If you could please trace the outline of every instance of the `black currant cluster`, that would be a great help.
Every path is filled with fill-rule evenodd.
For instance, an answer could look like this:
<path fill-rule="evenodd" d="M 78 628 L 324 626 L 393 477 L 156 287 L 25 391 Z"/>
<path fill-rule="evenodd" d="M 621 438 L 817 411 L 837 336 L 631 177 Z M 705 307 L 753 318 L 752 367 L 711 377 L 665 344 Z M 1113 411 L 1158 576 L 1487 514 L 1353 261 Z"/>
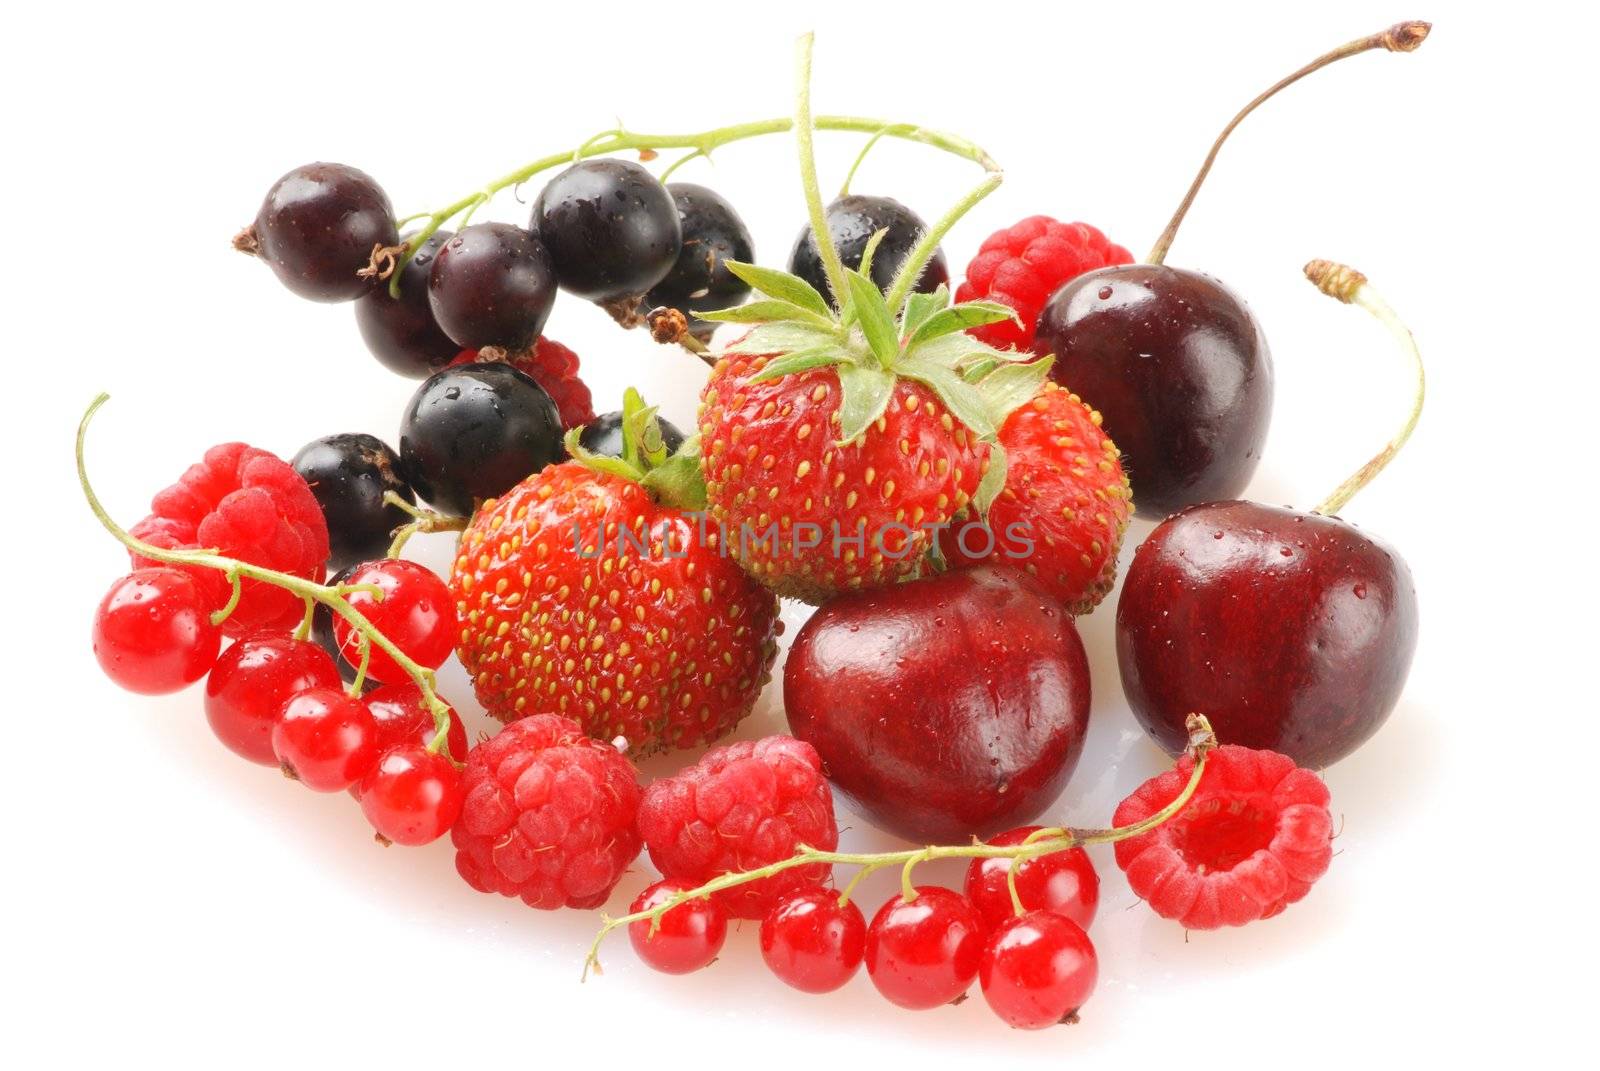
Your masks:
<path fill-rule="evenodd" d="M 692 334 L 704 341 L 715 326 L 694 314 L 744 302 L 751 287 L 728 270 L 727 261 L 753 261 L 752 235 L 732 204 L 711 189 L 692 183 L 663 184 L 640 164 L 610 157 L 579 161 L 552 177 L 536 198 L 528 227 L 491 221 L 432 233 L 412 252 L 413 235 L 400 235 L 388 195 L 369 175 L 346 165 L 317 162 L 293 169 L 270 188 L 253 224 L 234 240 L 237 248 L 262 258 L 293 293 L 318 302 L 353 302 L 360 335 L 377 360 L 396 373 L 424 380 L 402 414 L 397 451 L 371 434 L 336 434 L 309 443 L 293 459 L 326 514 L 331 540 L 330 573 L 384 555 L 397 528 L 412 519 L 387 494 L 458 518 L 565 455 L 562 422 L 556 404 L 535 379 L 506 361 L 465 360 L 474 351 L 498 351 L 511 359 L 538 343 L 559 289 L 606 307 L 623 323 L 635 322 L 642 310 L 666 306 L 684 312 Z M 927 225 L 915 213 L 890 197 L 842 196 L 827 209 L 829 229 L 846 266 L 858 269 L 872 236 L 884 230 L 870 269 L 874 281 L 886 288 Z M 581 444 L 593 454 L 621 456 L 621 412 L 597 416 L 581 433 Z M 829 288 L 809 225 L 794 244 L 788 268 L 825 294 Z M 942 252 L 929 262 L 917 288 L 930 292 L 949 280 Z M 685 436 L 665 419 L 660 423 L 668 451 L 676 451 Z M 318 630 L 331 645 L 331 621 Z"/>

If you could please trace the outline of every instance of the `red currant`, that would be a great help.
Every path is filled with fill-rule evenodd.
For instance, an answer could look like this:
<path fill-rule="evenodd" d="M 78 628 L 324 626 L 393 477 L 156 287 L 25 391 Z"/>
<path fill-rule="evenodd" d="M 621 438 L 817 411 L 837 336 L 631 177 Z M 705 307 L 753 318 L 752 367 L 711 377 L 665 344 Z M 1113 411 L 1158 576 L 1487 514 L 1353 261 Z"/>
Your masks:
<path fill-rule="evenodd" d="M 242 637 L 220 655 L 206 682 L 204 705 L 207 719 L 215 734 L 228 748 L 250 761 L 268 765 L 279 764 L 272 745 L 272 729 L 286 702 L 295 694 L 315 688 L 338 688 L 340 681 L 336 665 L 327 652 L 312 642 L 296 640 L 286 633 L 262 632 Z"/>
<path fill-rule="evenodd" d="M 1019 1029 L 1037 1029 L 1077 1019 L 1075 1014 L 1093 992 L 1098 975 L 1097 954 L 1087 934 L 1075 921 L 1050 911 L 1038 910 L 1008 920 L 994 931 L 984 949 L 979 966 L 980 985 L 987 1002 L 1002 1020 Z"/>
<path fill-rule="evenodd" d="M 272 747 L 283 771 L 315 791 L 332 792 L 348 789 L 376 765 L 380 753 L 378 724 L 363 702 L 337 687 L 320 687 L 294 695 L 285 705 L 272 730 Z"/>
<path fill-rule="evenodd" d="M 185 572 L 167 568 L 138 569 L 115 582 L 97 607 L 93 628 L 93 650 L 105 674 L 124 689 L 149 696 L 179 691 L 206 675 L 217 659 L 222 632 L 209 621 L 211 609 L 198 584 Z"/>
<path fill-rule="evenodd" d="M 897 895 L 880 908 L 867 932 L 865 951 L 866 970 L 879 991 L 893 1003 L 913 1010 L 931 1009 L 954 1001 L 965 993 L 977 973 L 985 929 L 981 916 L 965 897 L 938 886 L 918 886 L 914 900 Z"/>
<path fill-rule="evenodd" d="M 760 947 L 764 961 L 776 976 L 794 988 L 810 993 L 826 993 L 842 987 L 854 975 L 863 958 L 867 927 L 861 911 L 852 901 L 841 904 L 838 892 L 819 885 L 794 891 L 780 898 L 760 925 Z"/>
<path fill-rule="evenodd" d="M 374 586 L 383 592 L 381 599 L 369 591 L 351 592 L 347 601 L 408 657 L 426 668 L 437 669 L 451 654 L 458 630 L 454 601 L 444 580 L 420 564 L 400 559 L 385 559 L 361 564 L 352 571 L 345 583 Z M 362 636 L 342 616 L 334 615 L 334 630 L 340 653 L 351 665 L 360 666 Z M 382 682 L 400 682 L 408 676 L 385 651 L 373 646 L 367 675 Z"/>
<path fill-rule="evenodd" d="M 631 922 L 628 928 L 630 940 L 639 957 L 652 968 L 668 974 L 687 974 L 707 966 L 716 958 L 724 943 L 727 930 L 727 915 L 721 907 L 707 898 L 698 898 L 664 912 L 653 934 L 650 920 Z M 632 903 L 630 913 L 649 909 L 694 886 L 688 882 L 661 880 L 646 888 Z"/>
<path fill-rule="evenodd" d="M 424 700 L 419 687 L 410 680 L 401 683 L 383 685 L 366 696 L 364 701 L 377 723 L 380 754 L 406 745 L 431 743 L 436 733 L 434 717 Z M 451 707 L 449 711 L 450 724 L 446 746 L 447 753 L 458 762 L 466 762 L 469 745 L 466 729 L 458 713 Z"/>
<path fill-rule="evenodd" d="M 463 800 L 460 771 L 449 758 L 420 746 L 399 747 L 384 754 L 359 783 L 362 811 L 383 841 L 415 846 L 429 843 L 448 831 L 459 815 Z"/>
<path fill-rule="evenodd" d="M 1081 847 L 1054 852 L 1024 860 L 1017 869 L 1016 886 L 1024 911 L 1049 910 L 1065 916 L 1087 929 L 1094 919 L 1099 900 L 1098 877 L 1087 853 Z M 965 892 L 989 927 L 997 927 L 1016 915 L 1008 884 L 1012 861 L 1008 858 L 973 859 L 967 870 Z M 1007 831 L 989 839 L 988 844 L 1000 846 L 1020 844 L 1041 827 L 1029 826 Z"/>

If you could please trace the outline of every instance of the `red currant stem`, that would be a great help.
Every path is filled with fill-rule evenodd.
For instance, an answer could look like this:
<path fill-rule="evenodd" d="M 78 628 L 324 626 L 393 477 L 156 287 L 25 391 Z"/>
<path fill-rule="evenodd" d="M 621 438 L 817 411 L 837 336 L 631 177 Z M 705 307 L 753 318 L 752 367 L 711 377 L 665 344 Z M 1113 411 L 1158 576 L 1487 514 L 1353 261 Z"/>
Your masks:
<path fill-rule="evenodd" d="M 1396 24 L 1383 31 L 1347 43 L 1321 56 L 1279 81 L 1254 99 L 1235 115 L 1218 136 L 1178 207 L 1146 259 L 1147 263 L 1158 265 L 1162 263 L 1182 222 L 1214 163 L 1223 144 L 1236 127 L 1256 108 L 1285 88 L 1320 69 L 1343 59 L 1379 48 L 1394 52 L 1411 52 L 1420 47 L 1431 29 L 1431 24 L 1423 21 L 1409 21 Z"/>
<path fill-rule="evenodd" d="M 1190 714 L 1187 721 L 1194 764 L 1183 788 L 1169 804 L 1136 824 L 1108 829 L 1051 828 L 1038 831 L 1037 839 L 1015 845 L 996 845 L 975 841 L 971 844 L 935 846 L 881 853 L 852 853 L 818 850 L 802 844 L 793 855 L 757 869 L 725 873 L 693 889 L 680 891 L 656 906 L 619 917 L 602 916 L 602 925 L 585 958 L 584 977 L 592 969 L 599 973 L 598 951 L 605 938 L 615 929 L 646 920 L 656 927 L 666 912 L 690 900 L 705 897 L 800 866 L 817 865 L 851 865 L 875 870 L 887 866 L 902 865 L 902 898 L 915 899 L 915 889 L 910 883 L 909 869 L 920 862 L 951 858 L 1006 858 L 1012 860 L 1014 868 L 1029 859 L 1088 844 L 1111 843 L 1142 835 L 1182 813 L 1202 781 L 1209 753 L 1217 744 L 1209 722 L 1203 715 Z M 852 881 L 840 898 L 843 903 L 856 883 Z"/>
<path fill-rule="evenodd" d="M 296 641 L 303 642 L 309 638 L 314 621 L 314 617 L 317 604 L 316 600 L 304 596 L 305 611 L 300 624 L 292 635 Z"/>
<path fill-rule="evenodd" d="M 1017 875 L 1020 868 L 1020 864 L 1008 866 L 1007 875 L 1007 888 L 1012 903 L 1014 914 L 1019 917 L 1026 913 L 1022 903 L 1017 885 Z M 1041 828 L 1031 833 L 1023 839 L 1022 844 L 1027 845 L 1050 836 L 1052 830 Z"/>
<path fill-rule="evenodd" d="M 242 582 L 237 570 L 230 570 L 225 574 L 231 585 L 230 595 L 224 606 L 211 614 L 211 622 L 213 626 L 220 626 L 235 610 L 240 600 L 242 593 Z"/>
<path fill-rule="evenodd" d="M 858 868 L 856 873 L 846 885 L 838 897 L 838 902 L 841 907 L 848 903 L 856 888 L 866 877 L 880 869 L 881 864 L 865 864 Z"/>
<path fill-rule="evenodd" d="M 1426 395 L 1426 375 L 1420 352 L 1413 335 L 1386 301 L 1372 288 L 1363 274 L 1348 266 L 1325 260 L 1313 260 L 1305 266 L 1305 275 L 1323 292 L 1343 302 L 1363 307 L 1388 329 L 1409 358 L 1415 381 L 1411 408 L 1401 428 L 1379 452 L 1348 478 L 1324 501 L 1314 509 L 1314 513 L 1331 516 L 1336 514 L 1363 488 L 1387 466 L 1409 439 L 1419 421 Z"/>
<path fill-rule="evenodd" d="M 975 187 L 924 233 L 902 263 L 886 296 L 886 302 L 892 316 L 898 319 L 902 308 L 926 265 L 937 251 L 942 240 L 961 218 L 1002 183 L 1004 174 L 995 168 Z"/>
<path fill-rule="evenodd" d="M 570 150 L 537 159 L 434 212 L 404 217 L 408 221 L 426 219 L 422 229 L 409 240 L 410 249 L 400 257 L 390 283 L 391 296 L 398 296 L 399 269 L 443 225 L 463 212 L 477 207 L 502 190 L 522 184 L 535 175 L 550 168 L 568 165 L 577 159 L 633 150 L 691 149 L 693 155 L 709 156 L 715 148 L 745 139 L 790 131 L 795 123 L 793 117 L 781 117 L 720 127 L 696 133 L 651 135 L 620 130 L 581 146 L 576 153 Z M 990 170 L 997 166 L 983 149 L 964 138 L 906 123 L 893 123 L 877 118 L 829 115 L 813 117 L 815 129 L 873 134 L 881 130 L 887 136 L 920 143 L 975 162 Z"/>
<path fill-rule="evenodd" d="M 365 685 L 370 664 L 371 657 L 372 643 L 365 634 L 360 634 L 359 639 L 360 658 L 356 675 L 348 689 L 348 694 L 354 698 L 360 698 Z"/>
<path fill-rule="evenodd" d="M 466 518 L 449 517 L 431 510 L 418 507 L 408 502 L 393 491 L 386 491 L 383 499 L 386 504 L 397 507 L 415 519 L 411 522 L 396 529 L 393 539 L 386 553 L 387 558 L 398 558 L 409 540 L 414 534 L 464 530 L 470 521 Z"/>
<path fill-rule="evenodd" d="M 435 672 L 421 665 L 404 653 L 347 600 L 346 594 L 359 590 L 372 591 L 381 600 L 381 590 L 372 585 L 339 585 L 330 587 L 304 578 L 221 555 L 212 549 L 169 549 L 156 546 L 131 535 L 111 518 L 93 490 L 87 472 L 84 449 L 88 430 L 95 415 L 110 397 L 103 392 L 92 401 L 80 421 L 75 444 L 76 467 L 81 490 L 93 514 L 113 537 L 138 556 L 172 564 L 207 568 L 272 585 L 322 604 L 347 621 L 365 639 L 387 654 L 417 685 L 435 720 L 436 735 L 427 747 L 436 754 L 445 748 L 450 727 L 450 709 L 434 692 Z"/>

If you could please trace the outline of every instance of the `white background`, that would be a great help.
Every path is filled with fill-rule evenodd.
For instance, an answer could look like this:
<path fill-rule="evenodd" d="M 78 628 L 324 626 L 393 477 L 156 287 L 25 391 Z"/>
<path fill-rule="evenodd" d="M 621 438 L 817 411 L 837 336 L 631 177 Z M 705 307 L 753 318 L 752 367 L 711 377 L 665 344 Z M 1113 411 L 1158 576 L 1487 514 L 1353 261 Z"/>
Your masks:
<path fill-rule="evenodd" d="M 0 1041 L 7 1065 L 386 1066 L 806 1065 L 1301 1066 L 1472 1053 L 1541 1065 L 1573 1044 L 1593 996 L 1594 575 L 1595 224 L 1593 14 L 1557 5 L 1117 5 L 635 5 L 217 4 L 182 13 L 141 5 L 12 9 L 1 73 L 5 120 L 6 469 L 12 473 L 7 546 L 4 942 Z M 748 925 L 714 969 L 681 981 L 649 973 L 618 938 L 601 979 L 577 984 L 593 916 L 541 913 L 472 892 L 454 875 L 450 847 L 379 850 L 349 799 L 312 795 L 226 753 L 206 731 L 198 690 L 156 701 L 120 694 L 94 668 L 87 637 L 94 602 L 127 562 L 76 497 L 68 455 L 77 414 L 98 389 L 114 394 L 91 439 L 92 469 L 109 508 L 126 523 L 210 443 L 240 438 L 287 456 L 314 435 L 361 430 L 391 438 L 412 387 L 364 354 L 347 308 L 301 303 L 227 244 L 276 175 L 313 158 L 352 162 L 381 179 L 402 214 L 453 200 L 489 178 L 624 120 L 638 131 L 686 131 L 789 111 L 793 35 L 817 28 L 816 108 L 922 122 L 970 135 L 1008 168 L 1007 182 L 945 244 L 956 276 L 987 232 L 1036 211 L 1095 223 L 1139 254 L 1148 248 L 1221 122 L 1262 86 L 1330 46 L 1417 15 L 1439 23 L 1417 55 L 1367 54 L 1296 87 L 1249 120 L 1225 151 L 1170 260 L 1217 274 L 1248 298 L 1272 342 L 1278 378 L 1276 417 L 1253 497 L 1308 507 L 1379 446 L 1404 411 L 1404 362 L 1375 323 L 1316 294 L 1298 275 L 1308 257 L 1340 258 L 1364 270 L 1414 328 L 1430 364 L 1429 406 L 1411 448 L 1345 515 L 1394 543 L 1414 569 L 1422 607 L 1422 641 L 1405 698 L 1380 736 L 1326 774 L 1344 827 L 1331 873 L 1286 916 L 1239 931 L 1188 935 L 1137 904 L 1102 851 L 1101 988 L 1077 1028 L 1024 1036 L 999 1027 L 980 1000 L 930 1014 L 905 1013 L 878 999 L 865 978 L 824 999 L 795 995 L 764 974 Z M 1094 722 L 1084 763 L 1049 818 L 1095 825 L 1163 760 L 1136 729 L 1118 693 L 1110 604 L 1081 623 L 1095 674 Z M 688 426 L 702 369 L 563 296 L 549 332 L 578 349 L 601 410 L 633 382 Z M 679 177 L 713 184 L 742 208 L 766 263 L 781 264 L 803 213 L 788 139 L 736 145 Z M 971 166 L 920 147 L 881 144 L 856 189 L 897 195 L 931 218 L 977 177 Z M 823 137 L 824 187 L 837 184 L 859 138 Z M 782 730 L 775 684 L 742 734 Z M 506 196 L 481 218 L 523 220 L 526 208 Z M 642 862 L 612 904 L 619 910 L 650 873 Z M 450 666 L 446 694 L 470 706 L 459 666 Z M 893 844 L 854 821 L 849 844 Z M 417 554 L 442 566 L 449 544 L 437 536 Z M 1123 558 L 1151 527 L 1135 523 Z"/>

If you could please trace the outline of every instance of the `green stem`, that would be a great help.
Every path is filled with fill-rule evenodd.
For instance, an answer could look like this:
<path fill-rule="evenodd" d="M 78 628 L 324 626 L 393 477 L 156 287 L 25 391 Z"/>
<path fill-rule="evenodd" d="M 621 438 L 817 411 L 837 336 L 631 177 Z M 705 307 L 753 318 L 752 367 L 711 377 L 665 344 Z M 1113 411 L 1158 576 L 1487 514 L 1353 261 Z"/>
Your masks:
<path fill-rule="evenodd" d="M 426 220 L 420 231 L 409 239 L 407 252 L 401 254 L 390 282 L 391 294 L 397 297 L 400 269 L 440 227 L 469 208 L 475 208 L 503 189 L 519 185 L 541 172 L 593 156 L 640 150 L 686 149 L 694 150 L 675 167 L 696 156 L 708 156 L 718 147 L 750 138 L 787 132 L 794 128 L 794 117 L 781 117 L 735 124 L 694 133 L 647 134 L 618 130 L 591 140 L 578 148 L 542 157 L 504 175 L 439 210 L 406 217 L 407 221 Z M 817 130 L 878 134 L 923 144 L 972 161 L 989 170 L 998 170 L 994 161 L 982 148 L 959 136 L 904 123 L 892 123 L 879 118 L 829 115 L 814 117 L 812 124 Z"/>
<path fill-rule="evenodd" d="M 270 584 L 326 606 L 356 629 L 368 642 L 384 652 L 411 677 L 419 689 L 435 721 L 436 733 L 428 748 L 439 753 L 446 745 L 450 726 L 449 707 L 435 695 L 433 671 L 414 662 L 349 602 L 344 593 L 368 587 L 343 585 L 330 587 L 290 574 L 224 556 L 210 549 L 175 550 L 158 547 L 131 535 L 110 517 L 90 485 L 85 460 L 85 441 L 92 418 L 110 397 L 103 392 L 93 400 L 81 419 L 76 438 L 75 455 L 80 487 L 91 511 L 111 535 L 139 557 L 172 564 L 215 569 L 229 575 Z"/>
<path fill-rule="evenodd" d="M 411 537 L 420 533 L 424 534 L 445 531 L 463 531 L 467 526 L 470 519 L 451 517 L 413 505 L 391 490 L 384 493 L 384 502 L 408 514 L 414 519 L 396 530 L 386 554 L 387 558 L 398 558 Z"/>
<path fill-rule="evenodd" d="M 888 132 L 888 127 L 875 131 L 859 152 L 848 170 L 837 197 L 841 199 L 849 195 L 851 185 L 858 170 L 870 152 Z"/>
<path fill-rule="evenodd" d="M 887 293 L 886 302 L 892 316 L 898 319 L 901 310 L 927 263 L 934 255 L 944 237 L 968 211 L 997 188 L 1003 180 L 1003 173 L 993 169 L 982 181 L 924 233 L 903 262 Z"/>
<path fill-rule="evenodd" d="M 679 892 L 657 906 L 618 917 L 605 917 L 586 958 L 584 972 L 601 970 L 598 955 L 603 940 L 614 930 L 643 920 L 657 926 L 665 913 L 690 900 L 708 897 L 718 892 L 772 876 L 796 867 L 816 865 L 853 865 L 868 871 L 896 865 L 902 866 L 902 897 L 914 899 L 916 894 L 910 882 L 910 868 L 923 862 L 944 859 L 1006 858 L 1012 860 L 1014 870 L 1022 861 L 1088 844 L 1111 843 L 1142 835 L 1182 813 L 1201 783 L 1209 753 L 1217 744 L 1208 721 L 1201 715 L 1189 715 L 1188 722 L 1194 765 L 1182 790 L 1168 805 L 1137 823 L 1109 829 L 1080 829 L 1058 828 L 1039 831 L 1038 839 L 1015 845 L 994 845 L 980 842 L 958 845 L 936 845 L 896 852 L 864 853 L 821 851 L 802 844 L 793 855 L 763 867 L 746 871 L 725 873 L 697 887 Z M 863 875 L 858 874 L 840 897 L 845 901 Z"/>
<path fill-rule="evenodd" d="M 1305 272 L 1308 278 L 1325 293 L 1343 302 L 1364 308 L 1389 330 L 1409 359 L 1414 378 L 1414 388 L 1411 408 L 1401 428 L 1379 452 L 1342 483 L 1312 512 L 1326 516 L 1336 515 L 1351 499 L 1386 467 L 1410 438 L 1419 421 L 1426 395 L 1426 375 L 1420 352 L 1413 335 L 1390 306 L 1370 285 L 1363 274 L 1346 266 L 1323 260 L 1315 260 L 1306 265 Z"/>
<path fill-rule="evenodd" d="M 826 209 L 821 198 L 814 153 L 814 129 L 810 104 L 810 90 L 814 34 L 807 33 L 798 38 L 797 49 L 795 131 L 801 180 L 813 237 L 836 308 L 844 309 L 847 299 L 845 270 L 826 218 Z"/>

